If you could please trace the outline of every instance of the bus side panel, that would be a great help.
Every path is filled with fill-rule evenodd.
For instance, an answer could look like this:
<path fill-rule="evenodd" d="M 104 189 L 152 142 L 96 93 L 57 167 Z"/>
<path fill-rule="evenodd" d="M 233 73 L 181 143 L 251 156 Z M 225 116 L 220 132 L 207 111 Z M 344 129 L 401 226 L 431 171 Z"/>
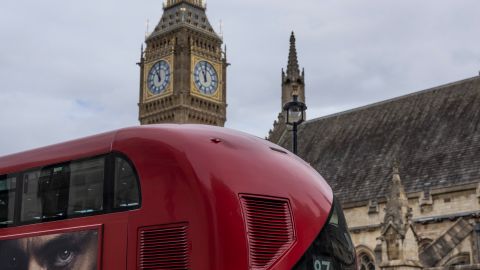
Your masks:
<path fill-rule="evenodd" d="M 109 221 L 104 225 L 103 247 L 102 270 L 126 270 L 127 252 L 127 221 L 127 213 L 119 213 L 117 214 L 111 214 L 106 216 L 109 217 Z"/>
<path fill-rule="evenodd" d="M 117 136 L 113 149 L 128 156 L 137 170 L 141 184 L 142 204 L 141 208 L 135 211 L 129 212 L 128 245 L 128 270 L 137 269 L 139 263 L 138 252 L 139 241 L 138 236 L 140 230 L 148 230 L 158 228 L 186 226 L 186 239 L 188 243 L 187 248 L 189 269 L 204 270 L 219 269 L 214 265 L 217 260 L 215 247 L 219 245 L 214 240 L 217 227 L 215 221 L 216 214 L 204 194 L 209 192 L 199 190 L 198 178 L 192 170 L 190 163 L 185 157 L 184 153 L 178 152 L 174 148 L 157 141 L 158 134 L 153 134 L 151 138 L 141 138 L 131 139 L 126 131 Z M 130 139 L 122 141 L 124 135 Z"/>

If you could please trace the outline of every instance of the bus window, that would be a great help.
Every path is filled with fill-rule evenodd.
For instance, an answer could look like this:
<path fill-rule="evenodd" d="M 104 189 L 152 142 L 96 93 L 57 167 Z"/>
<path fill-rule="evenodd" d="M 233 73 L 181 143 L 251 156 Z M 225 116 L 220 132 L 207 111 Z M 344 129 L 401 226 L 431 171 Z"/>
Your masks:
<path fill-rule="evenodd" d="M 122 208 L 138 206 L 140 202 L 139 190 L 138 185 L 136 174 L 129 162 L 124 159 L 120 157 L 115 157 L 114 188 L 114 208 Z"/>
<path fill-rule="evenodd" d="M 38 170 L 23 173 L 23 190 L 21 210 L 21 222 L 27 222 L 65 218 L 69 216 L 81 215 L 103 210 L 104 179 L 105 163 L 105 157 L 100 157 L 87 160 L 74 161 L 66 165 L 59 165 L 46 167 Z"/>
<path fill-rule="evenodd" d="M 16 184 L 16 177 L 4 177 L 0 176 L 0 227 L 9 225 L 13 223 L 14 215 L 15 194 Z"/>
<path fill-rule="evenodd" d="M 104 157 L 103 157 L 82 161 L 75 161 L 70 164 L 70 187 L 69 192 L 68 215 L 73 215 L 78 214 L 89 213 L 103 210 L 104 175 L 105 161 Z"/>
<path fill-rule="evenodd" d="M 59 166 L 44 168 L 35 171 L 24 173 L 23 182 L 23 191 L 22 204 L 21 221 L 31 221 L 48 219 L 64 217 L 66 213 L 67 202 L 68 198 L 68 166 Z"/>

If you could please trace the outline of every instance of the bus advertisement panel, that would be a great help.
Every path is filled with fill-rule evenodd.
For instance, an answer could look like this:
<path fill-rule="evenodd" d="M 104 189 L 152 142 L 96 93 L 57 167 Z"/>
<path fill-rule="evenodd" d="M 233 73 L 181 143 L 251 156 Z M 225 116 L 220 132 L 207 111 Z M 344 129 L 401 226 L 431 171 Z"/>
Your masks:
<path fill-rule="evenodd" d="M 43 232 L 39 234 L 25 236 L 17 238 L 5 239 L 0 238 L 0 264 L 3 269 L 52 269 L 61 270 L 65 269 L 74 270 L 98 270 L 99 238 L 100 233 L 99 229 L 81 229 L 81 230 L 58 232 Z"/>

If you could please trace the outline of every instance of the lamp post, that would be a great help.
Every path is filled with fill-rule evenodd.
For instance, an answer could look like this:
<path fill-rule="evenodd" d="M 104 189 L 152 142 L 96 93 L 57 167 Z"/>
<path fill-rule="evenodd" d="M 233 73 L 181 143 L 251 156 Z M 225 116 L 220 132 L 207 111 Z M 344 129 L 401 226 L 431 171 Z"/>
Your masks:
<path fill-rule="evenodd" d="M 307 107 L 304 102 L 298 101 L 298 95 L 292 94 L 293 100 L 284 104 L 283 109 L 286 113 L 286 125 L 293 125 L 293 153 L 297 155 L 297 126 L 301 124 L 305 119 L 305 111 Z"/>

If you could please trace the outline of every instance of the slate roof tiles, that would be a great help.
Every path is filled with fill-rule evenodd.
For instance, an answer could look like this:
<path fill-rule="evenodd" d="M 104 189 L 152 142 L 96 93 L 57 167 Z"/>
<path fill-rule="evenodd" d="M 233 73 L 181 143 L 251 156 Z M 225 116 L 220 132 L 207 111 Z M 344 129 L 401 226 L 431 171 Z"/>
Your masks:
<path fill-rule="evenodd" d="M 468 79 L 340 113 L 307 121 L 299 127 L 298 154 L 319 171 L 332 187 L 334 191 L 343 203 L 366 201 L 373 198 L 383 198 L 388 191 L 391 179 L 391 165 L 396 158 L 400 164 L 400 174 L 407 193 L 422 191 L 426 188 L 432 189 L 479 182 L 480 178 L 480 76 Z M 291 150 L 291 139 L 289 134 L 278 143 Z"/>

